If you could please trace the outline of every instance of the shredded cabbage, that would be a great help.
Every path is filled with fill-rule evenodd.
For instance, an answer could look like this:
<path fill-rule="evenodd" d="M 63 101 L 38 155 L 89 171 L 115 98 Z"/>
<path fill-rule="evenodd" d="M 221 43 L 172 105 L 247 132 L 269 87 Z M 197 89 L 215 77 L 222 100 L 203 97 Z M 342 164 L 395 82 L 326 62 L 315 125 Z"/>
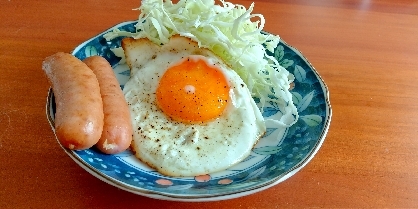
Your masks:
<path fill-rule="evenodd" d="M 135 38 L 147 38 L 156 44 L 163 44 L 168 43 L 170 36 L 177 34 L 190 38 L 198 43 L 200 47 L 204 47 L 209 49 L 224 60 L 243 80 L 254 97 L 258 97 L 262 106 L 269 102 L 275 102 L 282 106 L 284 112 L 288 111 L 293 118 L 282 121 L 282 125 L 289 126 L 297 121 L 297 112 L 292 100 L 292 96 L 288 89 L 293 81 L 294 76 L 281 66 L 275 58 L 267 54 L 266 50 L 273 52 L 280 40 L 279 36 L 261 33 L 265 23 L 264 17 L 260 14 L 252 14 L 254 3 L 247 9 L 243 6 L 220 0 L 221 5 L 215 4 L 215 0 L 180 0 L 177 4 L 169 0 L 142 0 L 141 6 L 136 10 L 140 10 L 138 22 L 135 26 L 136 32 L 121 31 L 116 29 L 104 35 L 107 40 L 122 36 L 127 36 Z"/>

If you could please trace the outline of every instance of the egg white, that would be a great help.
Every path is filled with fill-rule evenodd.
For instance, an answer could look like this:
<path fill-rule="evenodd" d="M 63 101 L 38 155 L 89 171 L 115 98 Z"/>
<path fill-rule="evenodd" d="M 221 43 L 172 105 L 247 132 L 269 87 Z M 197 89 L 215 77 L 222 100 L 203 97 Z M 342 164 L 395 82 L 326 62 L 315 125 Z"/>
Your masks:
<path fill-rule="evenodd" d="M 258 140 L 265 132 L 266 128 L 261 114 L 244 82 L 238 75 L 207 49 L 199 48 L 196 43 L 187 38 L 177 36 L 172 38 L 169 43 L 162 46 L 155 45 L 146 39 L 137 40 L 131 39 L 124 39 L 122 43 L 128 63 L 131 69 L 131 75 L 123 90 L 131 112 L 134 131 L 132 144 L 131 146 L 138 158 L 164 175 L 175 176 L 196 176 L 221 171 L 243 160 L 250 154 L 251 150 Z M 229 102 L 222 115 L 215 119 L 204 123 L 191 124 L 175 121 L 162 112 L 156 102 L 156 91 L 160 79 L 170 66 L 179 62 L 186 57 L 204 60 L 211 65 L 215 64 L 226 78 L 230 86 L 229 97 Z"/>

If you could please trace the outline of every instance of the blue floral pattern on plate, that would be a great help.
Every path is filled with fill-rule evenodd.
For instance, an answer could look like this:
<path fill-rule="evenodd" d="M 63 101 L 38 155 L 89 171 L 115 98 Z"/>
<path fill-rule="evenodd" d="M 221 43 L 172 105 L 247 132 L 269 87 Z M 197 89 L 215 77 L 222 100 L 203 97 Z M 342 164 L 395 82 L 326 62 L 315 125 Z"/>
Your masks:
<path fill-rule="evenodd" d="M 94 148 L 81 151 L 74 151 L 63 148 L 73 160 L 93 175 L 110 184 L 131 192 L 145 196 L 161 199 L 183 201 L 210 201 L 234 198 L 260 191 L 275 185 L 293 175 L 311 160 L 320 147 L 328 130 L 331 118 L 331 110 L 328 89 L 319 75 L 312 66 L 300 52 L 282 41 L 271 55 L 275 57 L 280 63 L 284 67 L 295 76 L 294 86 L 291 92 L 300 117 L 296 124 L 288 128 L 277 127 L 277 125 L 267 124 L 267 131 L 265 135 L 254 148 L 250 156 L 240 163 L 224 171 L 201 176 L 176 178 L 161 175 L 135 158 L 130 150 L 114 155 L 103 154 Z M 103 37 L 106 31 L 77 46 L 72 53 L 81 60 L 89 56 L 98 55 L 105 57 L 113 67 L 122 88 L 129 77 L 129 68 L 125 65 L 118 64 L 121 59 L 114 55 L 111 49 L 120 46 L 121 37 L 111 41 L 106 41 Z M 47 117 L 54 131 L 54 120 L 55 106 L 53 93 L 50 88 L 47 100 Z M 268 118 L 281 116 L 280 108 L 273 102 L 263 108 L 263 117 Z M 128 31 L 134 31 L 136 22 L 132 21 L 122 23 L 113 27 L 107 31 L 117 28 Z"/>

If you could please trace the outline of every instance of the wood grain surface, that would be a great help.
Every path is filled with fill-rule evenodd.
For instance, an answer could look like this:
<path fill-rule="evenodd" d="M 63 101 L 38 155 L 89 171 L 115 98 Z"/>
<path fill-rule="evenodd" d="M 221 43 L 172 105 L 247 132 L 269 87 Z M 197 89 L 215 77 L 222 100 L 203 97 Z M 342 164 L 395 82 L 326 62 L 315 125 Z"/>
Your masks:
<path fill-rule="evenodd" d="M 333 116 L 329 132 L 322 147 L 310 163 L 294 176 L 272 188 L 252 195 L 225 201 L 202 203 L 187 203 L 156 200 L 128 193 L 105 183 L 86 172 L 67 156 L 57 143 L 46 119 L 45 104 L 49 85 L 41 69 L 42 59 L 58 51 L 69 52 L 80 43 L 122 21 L 135 20 L 140 13 L 131 9 L 139 7 L 140 1 L 122 0 L 105 1 L 93 0 L 51 1 L 1 0 L 0 8 L 0 208 L 227 208 L 309 208 L 313 207 L 334 208 L 411 208 L 418 207 L 418 1 L 410 0 L 357 1 L 353 0 L 318 1 L 300 0 L 261 0 L 256 2 L 254 12 L 263 14 L 266 20 L 265 30 L 281 36 L 286 42 L 300 50 L 314 66 L 329 87 Z M 248 7 L 252 1 L 233 1 Z"/>

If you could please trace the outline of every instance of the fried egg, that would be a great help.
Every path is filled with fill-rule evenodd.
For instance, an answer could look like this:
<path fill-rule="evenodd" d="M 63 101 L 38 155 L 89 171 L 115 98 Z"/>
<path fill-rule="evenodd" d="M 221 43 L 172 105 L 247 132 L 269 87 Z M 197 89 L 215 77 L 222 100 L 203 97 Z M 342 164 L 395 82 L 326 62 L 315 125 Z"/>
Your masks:
<path fill-rule="evenodd" d="M 134 131 L 131 147 L 136 157 L 162 174 L 170 176 L 197 176 L 224 170 L 248 157 L 253 147 L 266 131 L 264 120 L 246 85 L 238 75 L 219 58 L 207 49 L 199 47 L 197 43 L 188 38 L 174 35 L 166 45 L 156 45 L 147 39 L 139 39 L 125 38 L 122 42 L 122 46 L 125 52 L 126 61 L 131 70 L 131 75 L 124 87 L 123 91 L 131 112 Z"/>

